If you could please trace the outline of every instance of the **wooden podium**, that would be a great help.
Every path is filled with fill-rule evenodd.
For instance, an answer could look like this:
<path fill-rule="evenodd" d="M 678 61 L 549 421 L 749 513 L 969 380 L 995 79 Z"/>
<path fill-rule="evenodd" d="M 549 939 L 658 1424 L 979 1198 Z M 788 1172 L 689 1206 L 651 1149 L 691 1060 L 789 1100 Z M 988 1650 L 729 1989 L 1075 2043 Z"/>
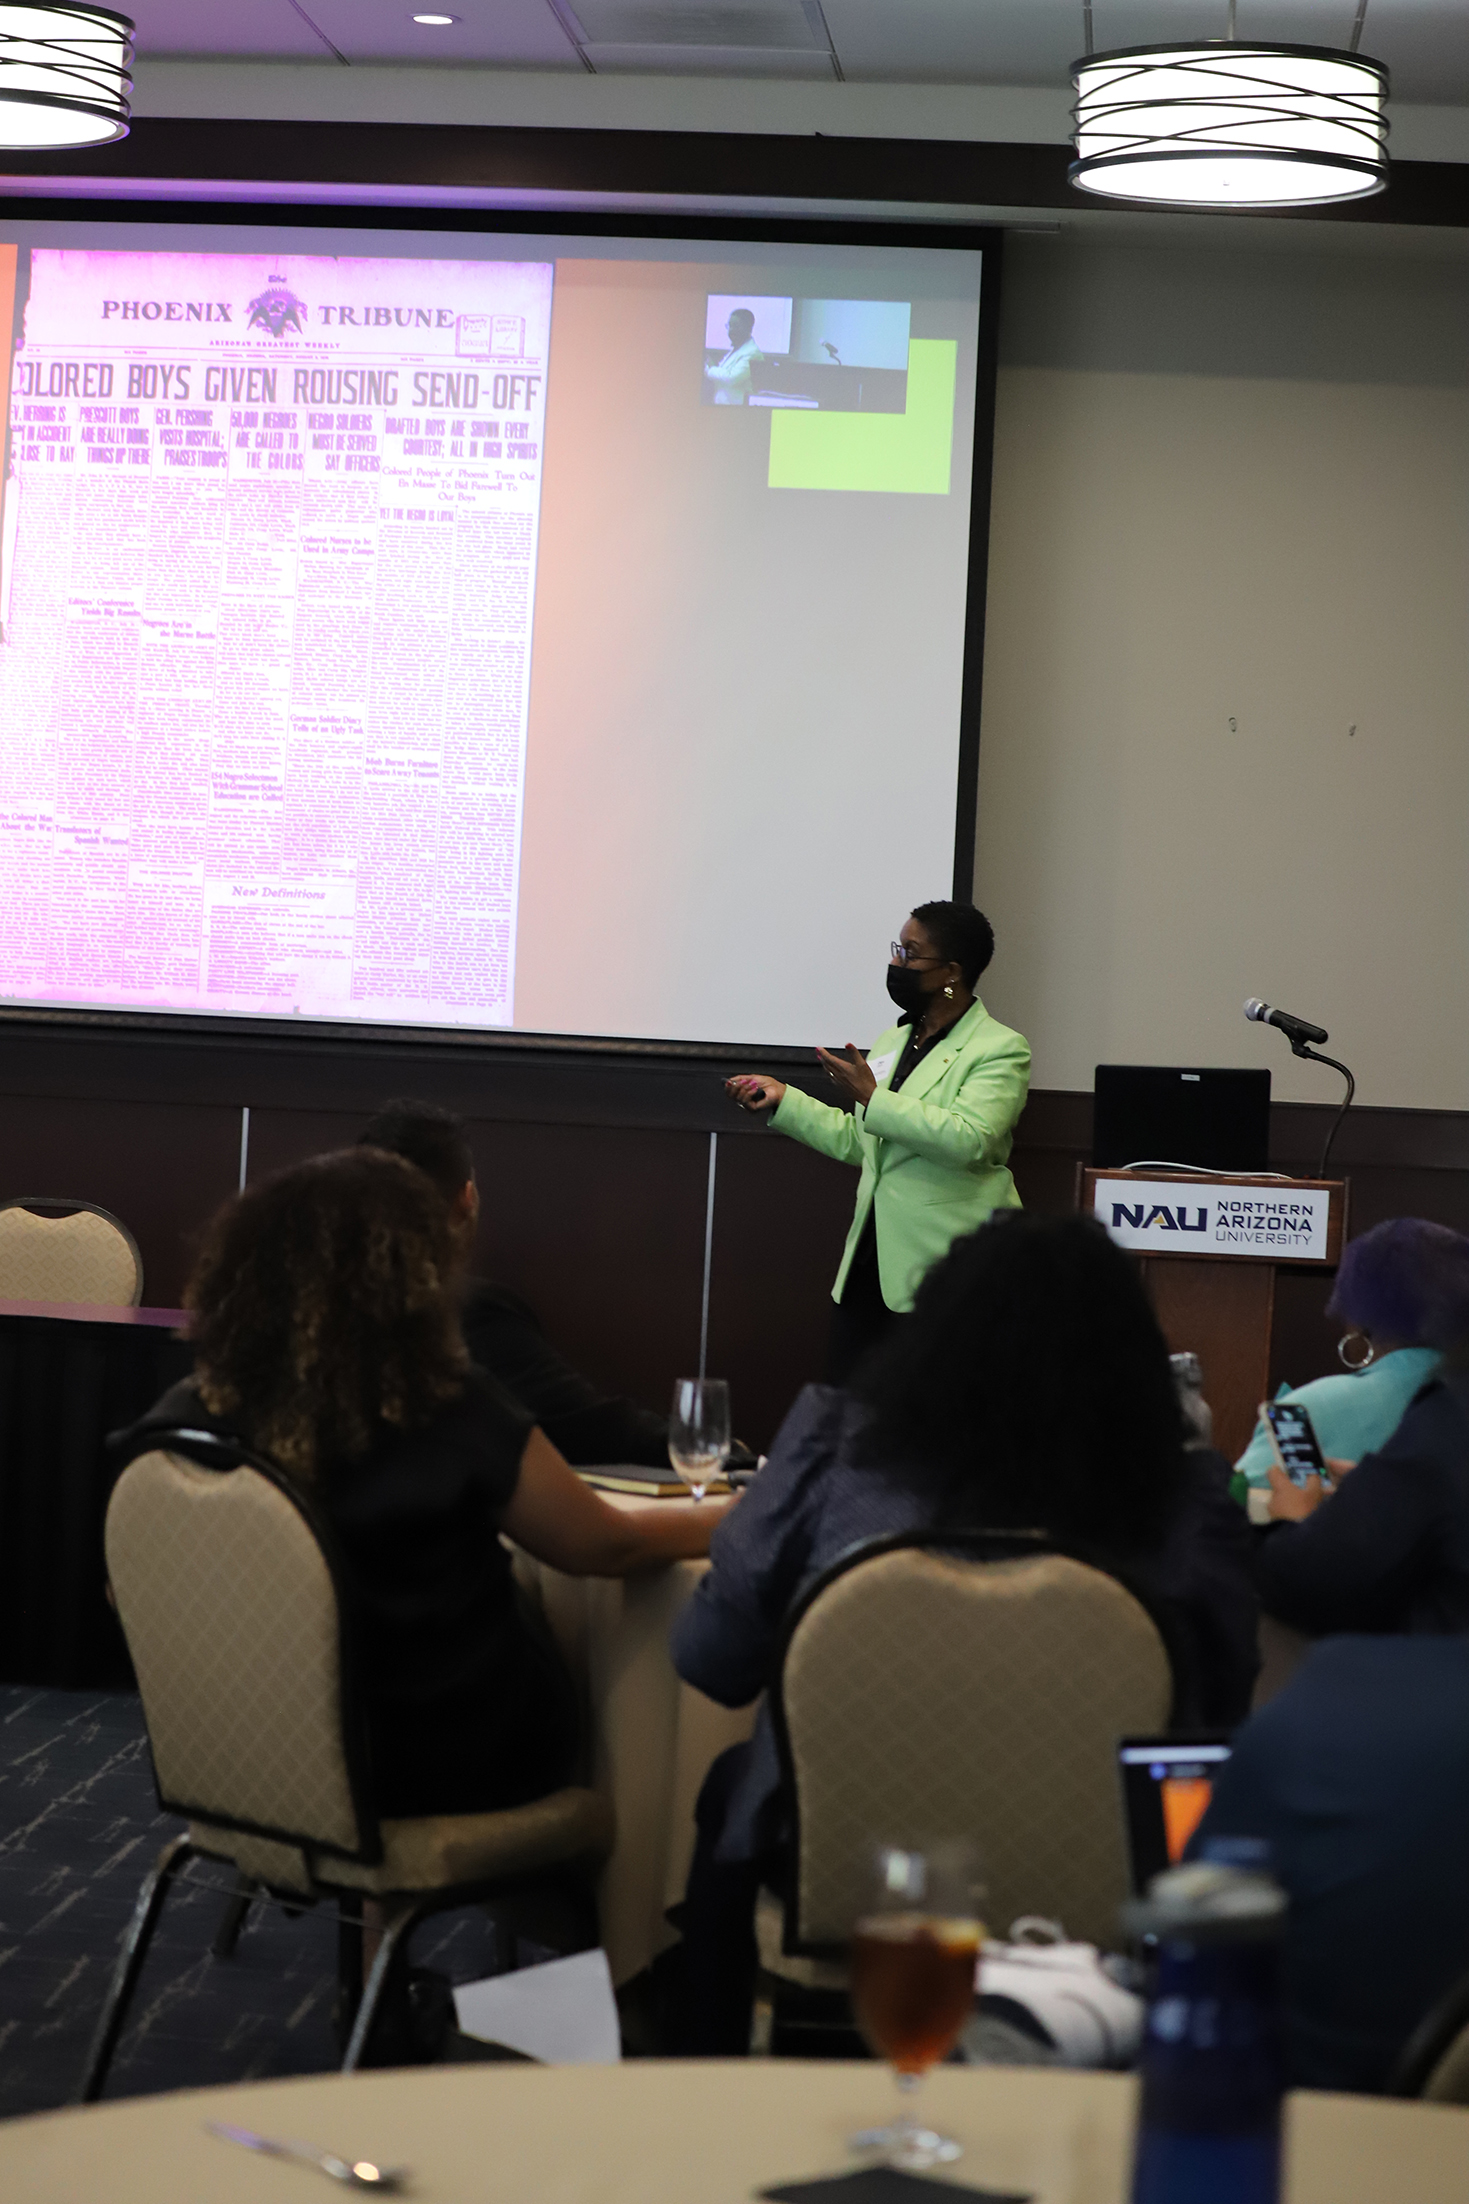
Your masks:
<path fill-rule="evenodd" d="M 1221 1177 L 1204 1171 L 1081 1168 L 1077 1207 L 1098 1217 L 1116 1240 L 1135 1254 L 1171 1352 L 1194 1351 L 1203 1366 L 1204 1395 L 1213 1410 L 1215 1444 L 1233 1461 L 1252 1435 L 1260 1402 L 1267 1398 L 1276 1274 L 1280 1268 L 1330 1270 L 1337 1265 L 1346 1231 L 1348 1188 L 1345 1182 L 1308 1179 Z"/>

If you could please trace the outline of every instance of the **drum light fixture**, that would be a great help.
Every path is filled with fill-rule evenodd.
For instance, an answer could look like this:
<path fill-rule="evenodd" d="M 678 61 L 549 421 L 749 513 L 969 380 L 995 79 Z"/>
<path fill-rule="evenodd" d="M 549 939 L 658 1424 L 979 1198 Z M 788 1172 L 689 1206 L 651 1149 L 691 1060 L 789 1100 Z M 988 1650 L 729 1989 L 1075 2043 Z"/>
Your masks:
<path fill-rule="evenodd" d="M 128 134 L 134 27 L 133 21 L 108 9 L 79 4 L 14 4 L 14 0 L 0 0 L 0 148 L 29 151 L 101 146 Z"/>
<path fill-rule="evenodd" d="M 1247 209 L 1321 204 L 1373 195 L 1387 187 L 1388 70 L 1356 52 L 1367 5 L 1360 0 L 1348 49 L 1236 40 L 1234 0 L 1229 0 L 1227 37 L 1093 53 L 1091 0 L 1083 0 L 1087 53 L 1072 66 L 1076 157 L 1068 170 L 1073 184 L 1097 194 L 1163 206 Z"/>

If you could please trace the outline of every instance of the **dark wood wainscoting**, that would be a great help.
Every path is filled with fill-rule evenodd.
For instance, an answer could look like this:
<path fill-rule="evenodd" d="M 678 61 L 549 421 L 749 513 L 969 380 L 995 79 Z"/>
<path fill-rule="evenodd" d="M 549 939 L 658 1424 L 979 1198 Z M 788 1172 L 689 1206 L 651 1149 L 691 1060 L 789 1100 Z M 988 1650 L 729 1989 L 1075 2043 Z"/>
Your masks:
<path fill-rule="evenodd" d="M 718 1134 L 709 1323 L 710 1369 L 730 1377 L 741 1434 L 765 1445 L 801 1382 L 824 1371 L 830 1288 L 851 1210 L 853 1175 L 765 1131 L 726 1104 L 721 1077 L 747 1051 L 682 1057 L 351 1040 L 75 1030 L 22 1023 L 0 1029 L 0 1193 L 72 1195 L 100 1202 L 125 1219 L 142 1246 L 149 1303 L 177 1305 L 202 1224 L 238 1182 L 243 1109 L 249 1108 L 249 1177 L 348 1141 L 383 1099 L 409 1093 L 459 1109 L 469 1120 L 485 1203 L 478 1266 L 526 1296 L 568 1355 L 602 1383 L 657 1406 L 697 1358 L 711 1132 Z M 1350 1180 L 1353 1231 L 1393 1214 L 1420 1214 L 1469 1230 L 1469 1113 L 1362 1110 L 1348 1117 L 1333 1162 Z M 1022 1120 L 1013 1163 L 1026 1204 L 1059 1213 L 1074 1205 L 1077 1166 L 1090 1152 L 1090 1096 L 1037 1091 Z M 1322 1314 L 1330 1281 L 1304 1272 L 1280 1278 L 1271 1377 L 1300 1379 L 1334 1366 L 1334 1332 Z M 1273 1161 L 1282 1169 L 1312 1170 L 1331 1111 L 1283 1104 L 1274 1110 Z"/>
<path fill-rule="evenodd" d="M 73 1031 L 20 1024 L 0 1030 L 0 1193 L 70 1195 L 98 1202 L 121 1216 L 140 1242 L 149 1304 L 178 1305 L 203 1223 L 238 1184 L 244 1109 L 249 1108 L 248 1177 L 352 1141 L 367 1116 L 388 1097 L 411 1094 L 461 1111 L 468 1121 L 484 1200 L 477 1267 L 519 1291 L 538 1311 L 559 1345 L 591 1377 L 650 1405 L 665 1406 L 674 1378 L 697 1367 L 711 1132 L 718 1137 L 708 1367 L 730 1377 L 741 1436 L 765 1445 L 801 1383 L 824 1370 L 830 1289 L 850 1213 L 851 1174 L 770 1134 L 726 1103 L 721 1082 L 740 1056 L 679 1058 L 427 1045 Z"/>

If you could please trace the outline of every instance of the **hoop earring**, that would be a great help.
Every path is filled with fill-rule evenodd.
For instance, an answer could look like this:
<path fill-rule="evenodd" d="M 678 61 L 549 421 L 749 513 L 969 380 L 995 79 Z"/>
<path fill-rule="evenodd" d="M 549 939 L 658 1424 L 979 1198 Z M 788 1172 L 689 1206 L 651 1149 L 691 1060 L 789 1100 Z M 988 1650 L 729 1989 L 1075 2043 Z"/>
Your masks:
<path fill-rule="evenodd" d="M 1373 1363 L 1376 1357 L 1376 1350 L 1371 1340 L 1363 1333 L 1348 1331 L 1337 1344 L 1338 1357 L 1344 1369 L 1353 1374 L 1363 1371 Z M 1354 1337 L 1362 1338 L 1367 1350 L 1365 1356 L 1357 1362 L 1349 1360 L 1346 1351 L 1348 1343 Z"/>

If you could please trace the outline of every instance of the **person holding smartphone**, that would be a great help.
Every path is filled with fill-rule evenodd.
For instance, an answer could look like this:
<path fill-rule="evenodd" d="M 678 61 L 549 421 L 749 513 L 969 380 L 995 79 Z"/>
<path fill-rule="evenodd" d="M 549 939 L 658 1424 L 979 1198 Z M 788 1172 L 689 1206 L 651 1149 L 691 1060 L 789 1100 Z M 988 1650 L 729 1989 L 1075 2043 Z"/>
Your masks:
<path fill-rule="evenodd" d="M 1469 1237 L 1421 1218 L 1394 1218 L 1355 1238 L 1345 1249 L 1326 1313 L 1344 1327 L 1337 1349 L 1343 1370 L 1282 1391 L 1262 1412 L 1251 1441 L 1237 1462 L 1234 1491 L 1243 1502 L 1256 1492 L 1251 1514 L 1268 1503 L 1277 1520 L 1310 1511 L 1285 1486 L 1269 1427 L 1270 1411 L 1302 1410 L 1326 1464 L 1347 1465 L 1385 1444 L 1413 1399 L 1440 1370 L 1443 1342 L 1457 1335 L 1469 1306 Z M 1313 1499 L 1325 1496 L 1319 1480 Z"/>
<path fill-rule="evenodd" d="M 1469 1633 L 1469 1324 L 1452 1350 L 1441 1372 L 1418 1394 L 1385 1444 L 1355 1462 L 1327 1457 L 1325 1478 L 1312 1472 L 1299 1484 L 1276 1467 L 1271 1470 L 1273 1527 L 1259 1557 L 1263 1615 L 1307 1638 L 1348 1632 L 1428 1634 Z"/>
<path fill-rule="evenodd" d="M 1297 1399 L 1283 1398 L 1261 1405 L 1261 1415 L 1268 1429 L 1272 1454 L 1267 1487 L 1249 1486 L 1247 1511 L 1254 1524 L 1304 1520 L 1354 1466 L 1349 1459 L 1325 1456 L 1306 1407 Z"/>
<path fill-rule="evenodd" d="M 725 1089 L 744 1109 L 768 1114 L 774 1129 L 860 1171 L 854 1216 L 831 1296 L 837 1306 L 828 1368 L 833 1382 L 844 1381 L 910 1309 L 923 1279 L 959 1236 L 974 1230 L 997 1210 L 1020 1206 L 1008 1165 L 1013 1131 L 1029 1090 L 1030 1050 L 1025 1038 L 993 1019 L 973 991 L 994 953 L 994 935 L 987 918 L 971 905 L 935 900 L 916 907 L 891 945 L 886 990 L 903 1015 L 879 1037 L 866 1058 L 850 1041 L 843 1051 L 816 1050 L 834 1098 L 826 1104 L 769 1075 L 733 1076 Z"/>

